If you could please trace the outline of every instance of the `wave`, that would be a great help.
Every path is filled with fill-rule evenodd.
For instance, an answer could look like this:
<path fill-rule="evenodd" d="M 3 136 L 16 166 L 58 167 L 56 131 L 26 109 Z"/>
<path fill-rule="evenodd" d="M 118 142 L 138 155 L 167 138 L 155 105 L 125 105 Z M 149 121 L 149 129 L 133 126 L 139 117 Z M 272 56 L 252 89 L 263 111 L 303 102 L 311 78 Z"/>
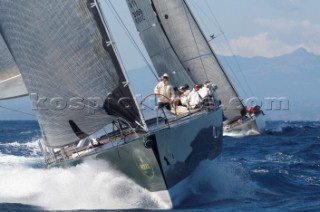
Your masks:
<path fill-rule="evenodd" d="M 17 203 L 27 205 L 38 206 L 48 210 L 64 210 L 87 209 L 100 209 L 104 208 L 115 209 L 145 208 L 164 209 L 169 207 L 159 196 L 144 189 L 134 183 L 134 182 L 115 170 L 105 161 L 88 161 L 75 167 L 71 167 L 66 169 L 58 168 L 45 169 L 42 155 L 38 144 L 38 140 L 34 140 L 26 143 L 20 143 L 16 141 L 0 144 L 0 174 L 1 178 L 0 185 L 1 190 L 0 195 L 0 202 L 5 203 Z M 13 152 L 18 154 L 11 154 Z"/>
<path fill-rule="evenodd" d="M 268 127 L 266 130 L 266 133 L 270 135 L 277 134 L 286 134 L 298 132 L 301 132 L 301 130 L 307 130 L 305 131 L 311 130 L 315 130 L 319 129 L 320 125 L 320 122 L 298 122 L 300 121 L 292 122 L 286 121 L 282 122 L 278 121 L 276 122 L 269 122 Z"/>
<path fill-rule="evenodd" d="M 35 133 L 33 132 L 35 131 L 28 130 L 27 131 L 23 131 L 18 134 L 24 135 L 29 134 Z"/>
<path fill-rule="evenodd" d="M 39 167 L 40 164 L 40 167 L 42 163 L 42 159 L 38 157 L 29 157 L 10 155 L 4 154 L 0 154 L 0 168 L 4 168 L 11 167 L 15 168 L 22 167 L 27 167 L 25 166 L 32 167 Z"/>
<path fill-rule="evenodd" d="M 42 157 L 32 157 L 5 155 L 0 155 L 0 174 L 1 178 L 0 185 L 1 190 L 0 195 L 1 202 L 10 203 L 17 203 L 38 206 L 48 210 L 104 209 L 130 209 L 134 208 L 153 209 L 167 209 L 168 205 L 157 195 L 142 188 L 136 184 L 130 179 L 112 168 L 107 162 L 96 160 L 89 161 L 74 167 L 66 168 L 53 168 L 49 169 L 39 168 L 34 168 L 32 164 L 37 164 L 42 163 Z M 204 161 L 199 166 L 189 177 L 177 185 L 171 193 L 173 199 L 174 205 L 179 208 L 187 208 L 191 206 L 196 206 L 210 204 L 230 199 L 251 199 L 255 198 L 255 192 L 259 190 L 259 186 L 251 180 L 249 174 L 240 162 L 226 162 L 219 159 L 216 161 Z"/>
<path fill-rule="evenodd" d="M 298 156 L 290 155 L 280 152 L 275 152 L 277 153 L 274 153 L 266 155 L 266 159 L 269 161 L 276 162 L 276 163 L 291 164 L 303 163 L 304 162 L 303 159 L 296 157 Z"/>
<path fill-rule="evenodd" d="M 0 146 L 5 146 L 20 147 L 26 147 L 34 149 L 37 149 L 39 140 L 32 140 L 31 142 L 23 143 L 16 141 L 5 143 L 0 143 Z"/>
<path fill-rule="evenodd" d="M 320 167 L 318 150 L 319 144 L 319 122 L 273 122 L 268 124 L 266 133 L 260 136 L 253 136 L 234 139 L 229 137 L 225 138 L 223 155 L 219 159 L 212 161 L 204 161 L 199 166 L 187 179 L 177 185 L 172 192 L 173 201 L 178 210 L 182 209 L 193 210 L 192 208 L 217 211 L 255 209 L 263 208 L 289 210 L 294 202 L 311 202 L 315 208 L 319 208 L 318 200 L 320 183 L 320 178 L 317 171 Z M 118 172 L 105 162 L 101 161 L 88 161 L 80 165 L 66 169 L 60 168 L 44 169 L 42 155 L 35 138 L 28 142 L 25 138 L 21 143 L 17 138 L 9 142 L 0 144 L 0 203 L 0 209 L 4 202 L 31 205 L 49 210 L 106 209 L 113 210 L 120 209 L 124 210 L 153 209 L 160 210 L 169 208 L 161 197 L 138 186 L 130 179 Z M 309 206 L 304 203 L 301 208 Z"/>
<path fill-rule="evenodd" d="M 18 156 L 31 157 L 39 157 L 43 154 L 42 153 L 39 147 L 38 142 L 41 140 L 33 140 L 29 142 L 21 142 L 15 141 L 7 143 L 0 143 L 0 150 L 2 160 L 4 158 L 2 157 L 10 158 L 10 156 L 15 156 L 20 157 Z M 13 161 L 12 159 L 13 164 L 15 163 L 14 159 Z M 1 158 L 0 160 L 0 165 L 1 163 Z"/>
<path fill-rule="evenodd" d="M 281 135 L 292 132 L 295 130 L 295 126 L 292 125 L 286 122 L 281 122 L 279 123 L 275 123 L 271 126 L 268 127 L 265 131 L 266 134 L 269 135 Z"/>
<path fill-rule="evenodd" d="M 195 206 L 213 205 L 219 202 L 230 200 L 235 200 L 252 199 L 256 198 L 256 191 L 262 189 L 253 181 L 252 181 L 249 174 L 241 163 L 233 162 L 226 162 L 219 159 L 218 161 L 206 161 L 202 162 L 192 175 L 177 185 L 172 193 L 174 203 L 177 208 L 189 208 Z"/>
<path fill-rule="evenodd" d="M 241 138 L 246 136 L 255 135 L 257 134 L 255 130 L 243 130 L 245 131 L 233 132 L 224 132 L 223 135 L 224 136 L 234 137 Z"/>
<path fill-rule="evenodd" d="M 18 203 L 30 205 L 35 205 L 50 210 L 98 209 L 107 208 L 112 209 L 149 208 L 158 209 L 167 207 L 161 199 L 154 194 L 138 186 L 132 181 L 115 170 L 105 162 L 96 160 L 94 161 L 89 161 L 80 165 L 66 169 L 61 168 L 43 169 L 36 169 L 22 166 L 16 167 L 1 166 L 0 173 L 1 178 L 0 185 L 1 190 L 0 197 L 1 202 L 10 203 Z"/>

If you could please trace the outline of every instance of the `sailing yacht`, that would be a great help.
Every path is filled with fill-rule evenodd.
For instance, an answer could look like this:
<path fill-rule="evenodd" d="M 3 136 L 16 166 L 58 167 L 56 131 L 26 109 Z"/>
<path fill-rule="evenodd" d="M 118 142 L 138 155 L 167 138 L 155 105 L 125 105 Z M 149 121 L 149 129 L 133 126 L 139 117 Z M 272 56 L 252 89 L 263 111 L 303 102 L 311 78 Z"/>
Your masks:
<path fill-rule="evenodd" d="M 153 116 L 145 116 L 140 107 L 144 102 L 139 102 L 135 99 L 131 84 L 127 77 L 114 41 L 111 36 L 110 30 L 101 10 L 100 1 L 88 0 L 63 1 L 39 0 L 20 1 L 2 0 L 0 6 L 1 81 L 6 81 L 9 91 L 1 90 L 4 98 L 13 98 L 25 95 L 29 95 L 40 126 L 43 138 L 39 144 L 44 154 L 45 166 L 50 167 L 67 167 L 76 165 L 90 159 L 107 161 L 115 168 L 129 177 L 142 187 L 154 192 L 166 192 L 170 196 L 175 186 L 188 177 L 202 160 L 213 160 L 221 154 L 223 133 L 222 121 L 223 113 L 218 98 L 212 98 L 210 103 L 178 116 L 164 109 L 152 108 Z M 217 76 L 206 69 L 212 66 L 219 67 L 214 56 L 205 45 L 196 50 L 190 47 L 179 49 L 180 38 L 174 38 L 176 33 L 180 35 L 184 31 L 175 30 L 173 24 L 165 24 L 174 17 L 181 17 L 182 21 L 189 20 L 188 31 L 198 26 L 184 1 L 128 1 L 129 9 L 136 12 L 137 18 L 133 17 L 139 29 L 141 37 L 149 51 L 155 51 L 150 55 L 160 77 L 166 71 L 170 71 L 171 83 L 176 86 L 182 83 L 201 83 Z M 211 92 L 215 94 L 215 86 L 210 86 Z M 191 42 L 187 36 L 183 43 Z M 20 79 L 20 83 L 16 83 L 15 78 Z M 154 32 L 160 35 L 153 38 Z M 174 12 L 177 6 L 179 13 Z M 196 37 L 203 39 L 198 33 Z"/>
<path fill-rule="evenodd" d="M 237 119 L 231 121 L 229 120 L 225 120 L 223 124 L 224 132 L 223 134 L 227 136 L 232 136 L 239 137 L 251 135 L 259 135 L 264 132 L 265 126 L 264 112 L 261 110 L 259 105 L 255 105 L 254 107 L 250 107 L 247 111 L 246 107 L 243 108 L 241 117 Z"/>
<path fill-rule="evenodd" d="M 169 71 L 170 77 L 175 85 L 182 85 L 183 83 L 192 84 L 203 84 L 208 81 L 214 84 L 218 87 L 217 92 L 224 114 L 224 132 L 241 132 L 244 134 L 259 134 L 264 129 L 264 123 L 263 112 L 256 112 L 249 115 L 243 113 L 246 109 L 236 90 L 207 40 L 188 4 L 186 0 L 155 0 L 147 1 L 127 0 L 127 2 L 138 31 L 151 59 L 153 64 L 159 75 Z"/>

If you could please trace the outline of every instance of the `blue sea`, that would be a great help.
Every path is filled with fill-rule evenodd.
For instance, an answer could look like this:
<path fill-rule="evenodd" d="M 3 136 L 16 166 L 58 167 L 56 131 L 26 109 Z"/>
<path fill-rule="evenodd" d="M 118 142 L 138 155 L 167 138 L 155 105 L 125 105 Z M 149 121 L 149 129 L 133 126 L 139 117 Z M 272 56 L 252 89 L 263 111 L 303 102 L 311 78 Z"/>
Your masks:
<path fill-rule="evenodd" d="M 108 165 L 100 161 L 89 161 L 78 166 L 66 169 L 59 168 L 45 169 L 43 165 L 43 159 L 38 144 L 41 134 L 37 121 L 0 121 L 0 211 L 113 211 L 118 209 L 132 211 L 147 211 L 151 209 L 162 211 L 320 211 L 320 122 L 267 122 L 267 128 L 265 134 L 258 136 L 236 137 L 224 137 L 223 153 L 219 158 L 213 161 L 204 161 L 187 180 L 177 198 L 180 206 L 174 209 L 167 209 L 161 198 L 141 188 L 129 179 L 119 173 Z"/>

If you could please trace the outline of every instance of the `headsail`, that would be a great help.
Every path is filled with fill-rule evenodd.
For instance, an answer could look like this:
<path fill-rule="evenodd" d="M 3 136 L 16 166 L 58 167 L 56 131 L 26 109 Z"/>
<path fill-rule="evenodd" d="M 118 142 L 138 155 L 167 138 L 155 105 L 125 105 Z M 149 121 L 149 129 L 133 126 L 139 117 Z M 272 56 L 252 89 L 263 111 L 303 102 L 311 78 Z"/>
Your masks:
<path fill-rule="evenodd" d="M 82 138 L 93 133 L 109 123 L 119 118 L 124 119 L 134 128 L 142 122 L 140 113 L 129 87 L 127 80 L 119 63 L 107 32 L 99 15 L 99 11 L 94 1 L 77 0 L 73 1 L 57 0 L 58 1 L 44 0 L 40 1 L 36 0 L 20 1 L 2 0 L 0 4 L 0 32 L 14 59 L 21 73 L 32 100 L 32 103 L 41 127 L 46 145 L 53 147 L 59 147 L 76 142 Z"/>
<path fill-rule="evenodd" d="M 145 17 L 153 16 L 153 20 L 158 20 L 160 23 L 159 29 L 163 30 L 167 43 L 169 43 L 175 54 L 191 78 L 196 83 L 203 83 L 208 80 L 219 86 L 217 91 L 224 107 L 225 116 L 230 120 L 235 120 L 240 117 L 240 112 L 244 106 L 239 99 L 237 94 L 210 46 L 192 14 L 187 4 L 184 0 L 144 0 L 140 1 L 134 0 L 127 0 L 131 12 L 139 32 L 143 34 L 144 33 L 142 26 L 146 25 L 149 26 L 154 22 L 149 23 L 148 18 L 142 18 Z M 141 35 L 143 41 L 149 53 L 153 51 L 149 49 L 156 49 L 161 48 L 163 42 L 154 42 L 157 38 L 144 37 L 144 35 Z M 163 36 L 158 34 L 154 33 L 153 36 Z M 150 6 L 153 10 L 152 12 L 148 11 Z M 152 45 L 147 43 L 152 41 Z M 157 65 L 154 66 L 157 70 Z"/>
<path fill-rule="evenodd" d="M 6 99 L 18 97 L 28 95 L 28 93 L 24 84 L 23 80 L 22 80 L 20 72 L 15 62 L 14 61 L 12 56 L 1 35 L 0 36 L 0 50 L 1 48 L 0 55 L 0 100 L 2 99 Z"/>
<path fill-rule="evenodd" d="M 149 0 L 135 1 L 137 0 L 127 0 L 128 5 L 133 19 L 140 34 L 140 37 L 144 44 L 148 53 L 157 72 L 160 77 L 162 75 L 167 72 L 170 76 L 170 81 L 174 86 L 178 86 L 187 83 L 191 86 L 194 83 L 184 68 L 171 45 L 163 29 L 159 19 L 157 17 L 154 12 L 154 8 Z"/>

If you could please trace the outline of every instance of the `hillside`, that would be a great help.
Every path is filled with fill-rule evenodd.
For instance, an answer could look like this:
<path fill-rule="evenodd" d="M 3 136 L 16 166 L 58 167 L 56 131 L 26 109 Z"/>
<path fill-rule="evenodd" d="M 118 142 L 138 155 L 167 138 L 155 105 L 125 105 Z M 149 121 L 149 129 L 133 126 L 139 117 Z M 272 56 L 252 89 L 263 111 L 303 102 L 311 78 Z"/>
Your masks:
<path fill-rule="evenodd" d="M 304 49 L 299 49 L 289 54 L 283 55 L 278 57 L 270 58 L 256 57 L 250 58 L 246 58 L 238 56 L 234 57 L 220 57 L 222 63 L 230 75 L 233 75 L 230 70 L 230 66 L 234 72 L 242 84 L 235 83 L 236 88 L 241 87 L 246 88 L 245 84 L 247 81 L 253 94 L 247 89 L 248 96 L 255 96 L 262 100 L 269 97 L 286 97 L 289 101 L 289 111 L 270 111 L 269 114 L 271 119 L 292 119 L 307 120 L 311 119 L 320 120 L 320 114 L 317 109 L 320 102 L 318 93 L 320 81 L 320 56 L 310 53 Z M 244 81 L 239 71 L 239 67 L 240 66 L 245 79 Z M 236 64 L 235 59 L 238 61 L 239 66 L 238 67 Z"/>

